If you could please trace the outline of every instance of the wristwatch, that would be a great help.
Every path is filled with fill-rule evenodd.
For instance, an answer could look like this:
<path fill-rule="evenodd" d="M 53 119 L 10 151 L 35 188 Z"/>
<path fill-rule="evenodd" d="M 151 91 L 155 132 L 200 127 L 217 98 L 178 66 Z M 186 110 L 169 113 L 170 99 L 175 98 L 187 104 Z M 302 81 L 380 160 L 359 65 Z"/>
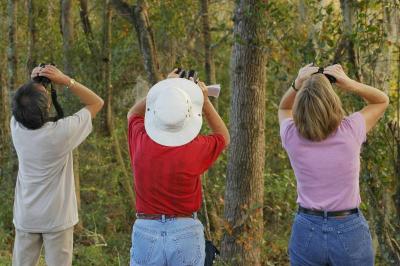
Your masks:
<path fill-rule="evenodd" d="M 294 80 L 291 85 L 291 86 L 295 92 L 298 92 L 298 90 L 295 86 L 295 80 Z"/>
<path fill-rule="evenodd" d="M 76 81 L 74 79 L 70 79 L 70 81 L 68 87 L 70 88 L 76 84 Z"/>

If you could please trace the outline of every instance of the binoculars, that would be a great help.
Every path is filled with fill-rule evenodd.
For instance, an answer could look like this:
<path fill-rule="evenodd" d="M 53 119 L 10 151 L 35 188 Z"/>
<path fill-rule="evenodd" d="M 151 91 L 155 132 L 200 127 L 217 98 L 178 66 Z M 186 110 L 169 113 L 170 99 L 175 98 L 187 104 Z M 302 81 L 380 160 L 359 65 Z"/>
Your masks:
<path fill-rule="evenodd" d="M 324 68 L 323 67 L 319 67 L 318 71 L 314 74 L 320 73 L 323 74 L 327 77 L 330 82 L 330 83 L 334 83 L 336 82 L 336 78 L 333 76 L 328 74 L 322 73 L 324 72 Z"/>
<path fill-rule="evenodd" d="M 57 113 L 56 117 L 52 118 L 51 120 L 55 122 L 56 121 L 64 117 L 64 113 L 62 108 L 57 99 L 57 93 L 55 89 L 54 89 L 50 79 L 46 77 L 42 76 L 37 76 L 32 78 L 33 81 L 42 85 L 47 89 L 48 89 L 49 84 L 51 89 L 51 94 L 52 102 L 54 106 Z M 51 65 L 54 66 L 56 65 L 52 63 L 48 64 L 41 63 L 40 65 L 39 63 L 39 67 L 43 68 L 47 65 Z"/>
<path fill-rule="evenodd" d="M 42 84 L 46 89 L 48 86 L 51 82 L 51 80 L 46 77 L 42 76 L 37 76 L 33 78 L 33 80 L 34 82 Z M 40 66 L 38 67 L 44 68 L 47 65 L 43 63 L 42 63 L 38 65 Z M 49 65 L 55 66 L 55 64 L 51 63 L 50 64 L 46 64 Z"/>
<path fill-rule="evenodd" d="M 193 80 L 196 84 L 198 81 L 198 73 L 194 70 L 190 70 L 188 71 L 181 68 L 176 68 L 178 69 L 174 72 L 179 75 L 179 78 L 184 78 L 188 79 L 193 78 Z"/>

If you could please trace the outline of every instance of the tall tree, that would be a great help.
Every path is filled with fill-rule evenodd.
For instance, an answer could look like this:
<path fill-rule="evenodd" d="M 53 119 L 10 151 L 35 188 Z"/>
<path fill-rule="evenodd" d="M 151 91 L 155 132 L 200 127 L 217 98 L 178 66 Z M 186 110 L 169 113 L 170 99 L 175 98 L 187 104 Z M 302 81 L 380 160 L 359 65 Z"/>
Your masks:
<path fill-rule="evenodd" d="M 64 68 L 64 72 L 69 75 L 73 75 L 72 59 L 73 55 L 72 53 L 73 37 L 73 23 L 71 11 L 72 7 L 72 0 L 61 0 L 61 26 L 63 42 L 63 46 L 64 62 L 63 61 Z"/>
<path fill-rule="evenodd" d="M 213 58 L 213 50 L 211 45 L 212 43 L 211 35 L 210 31 L 209 12 L 209 0 L 200 0 L 201 11 L 202 27 L 202 32 L 205 58 L 205 62 L 206 84 L 214 84 L 216 81 L 215 70 L 215 66 Z"/>
<path fill-rule="evenodd" d="M 358 56 L 357 52 L 355 48 L 354 37 L 354 27 L 356 18 L 356 14 L 357 4 L 355 1 L 345 0 L 340 0 L 340 5 L 342 13 L 343 20 L 342 25 L 342 31 L 343 33 L 337 49 L 334 56 L 334 63 L 340 62 L 345 55 L 350 67 L 349 70 L 350 74 L 356 78 L 357 80 L 362 82 L 362 77 L 361 70 L 359 66 Z"/>
<path fill-rule="evenodd" d="M 86 0 L 80 0 L 80 16 L 83 30 L 85 34 L 89 48 L 93 57 L 98 57 L 101 55 L 98 43 L 96 42 L 92 29 L 91 23 L 89 17 L 88 5 L 88 1 Z"/>
<path fill-rule="evenodd" d="M 263 238 L 263 216 L 262 209 L 264 188 L 265 138 L 265 96 L 266 74 L 266 55 L 264 47 L 266 35 L 264 21 L 266 14 L 266 1 L 258 0 L 241 0 L 236 3 L 234 14 L 234 41 L 231 58 L 231 84 L 232 90 L 230 120 L 231 141 L 228 162 L 224 212 L 227 226 L 222 245 L 222 255 L 225 260 L 231 260 L 233 265 L 261 265 L 261 245 Z"/>
<path fill-rule="evenodd" d="M 72 49 L 73 43 L 73 23 L 71 11 L 72 9 L 72 0 L 61 0 L 61 27 L 63 43 L 63 58 L 64 72 L 68 75 L 73 76 L 73 53 Z M 77 202 L 79 213 L 81 209 L 80 182 L 79 161 L 79 150 L 75 149 L 73 156 L 74 172 L 75 189 L 77 200 Z M 76 230 L 81 230 L 83 227 L 83 223 L 81 218 Z M 72 95 L 68 94 L 68 102 L 70 107 L 72 102 Z"/>
<path fill-rule="evenodd" d="M 112 0 L 112 4 L 120 15 L 126 19 L 135 27 L 136 33 L 140 47 L 141 53 L 144 61 L 144 65 L 147 75 L 148 80 L 151 84 L 155 84 L 162 79 L 162 76 L 160 70 L 156 47 L 153 34 L 150 23 L 147 10 L 148 10 L 148 6 L 146 0 L 138 0 L 135 6 L 130 6 L 125 2 L 121 0 Z"/>
<path fill-rule="evenodd" d="M 37 59 L 37 50 L 36 43 L 37 39 L 37 35 L 36 16 L 37 18 L 35 0 L 28 0 L 28 6 L 27 4 L 28 12 L 28 49 L 27 70 L 27 75 L 29 80 L 30 78 L 30 73 L 33 68 L 38 64 Z"/>
<path fill-rule="evenodd" d="M 384 53 L 382 56 L 382 61 L 378 63 L 378 73 L 377 78 L 380 78 L 382 82 L 378 85 L 384 89 L 386 93 L 389 93 L 391 78 L 397 76 L 397 97 L 392 99 L 396 111 L 394 117 L 393 122 L 389 127 L 391 130 L 395 153 L 393 157 L 393 162 L 396 184 L 395 190 L 396 191 L 393 197 L 397 214 L 397 222 L 400 222 L 400 123 L 400 78 L 400 45 L 393 45 L 400 43 L 400 5 L 390 1 L 385 1 L 384 8 L 384 23 L 387 40 L 385 40 L 388 45 L 383 49 Z M 393 62 L 397 62 L 397 64 L 393 64 Z"/>
<path fill-rule="evenodd" d="M 17 1 L 13 0 L 8 0 L 8 5 L 7 9 L 8 17 L 8 51 L 7 55 L 8 61 L 8 87 L 10 91 L 14 91 L 16 85 L 17 77 L 17 50 L 16 46 L 17 42 Z"/>
<path fill-rule="evenodd" d="M 204 58 L 205 80 L 206 84 L 216 84 L 216 79 L 215 66 L 213 58 L 213 54 L 211 34 L 210 28 L 209 13 L 209 0 L 199 0 L 202 25 L 202 32 L 204 52 Z M 203 207 L 205 215 L 206 221 L 206 234 L 208 238 L 211 238 L 211 226 L 213 227 L 215 238 L 215 240 L 220 239 L 221 233 L 221 226 L 220 219 L 218 215 L 213 201 L 209 199 L 209 195 L 208 191 L 210 180 L 216 175 L 215 166 L 211 167 L 207 173 L 203 175 Z M 218 99 L 213 97 L 212 102 L 215 108 L 218 109 Z"/>
<path fill-rule="evenodd" d="M 130 206 L 133 211 L 136 209 L 135 199 L 135 195 L 133 190 L 133 186 L 131 182 L 131 176 L 125 165 L 124 159 L 119 142 L 118 137 L 115 132 L 114 118 L 112 105 L 112 101 L 113 89 L 111 81 L 111 30 L 112 12 L 111 7 L 110 0 L 103 0 L 104 11 L 103 16 L 103 62 L 103 79 L 105 84 L 106 92 L 106 123 L 108 134 L 112 138 L 114 151 L 115 151 L 117 161 L 120 167 L 122 174 L 122 184 L 124 188 L 128 194 Z"/>
<path fill-rule="evenodd" d="M 104 87 L 104 63 L 107 59 L 104 54 L 108 53 L 100 48 L 100 42 L 96 40 L 92 30 L 92 24 L 89 17 L 89 9 L 87 0 L 80 0 L 80 17 L 82 26 L 85 36 L 87 44 L 94 62 L 93 67 L 92 75 L 93 87 L 99 91 L 105 98 L 107 103 L 107 87 Z M 107 120 L 107 116 L 108 112 L 101 112 L 100 115 L 101 128 L 101 132 L 108 134 L 110 133 L 108 129 Z M 107 21 L 105 19 L 103 22 L 103 32 L 106 25 Z M 109 4 L 103 3 L 105 9 L 107 9 Z M 103 44 L 104 46 L 104 39 Z"/>
<path fill-rule="evenodd" d="M 9 162 L 10 148 L 11 141 L 10 136 L 9 123 L 10 119 L 9 96 L 9 91 L 8 93 L 6 78 L 3 69 L 0 63 L 0 107 L 1 105 L 0 112 L 0 140 L 1 138 L 0 145 L 0 177 L 6 176 L 4 175 L 6 174 L 2 171 L 6 171 L 6 166 Z M 2 53 L 0 53 L 0 58 L 3 58 Z M 2 34 L 0 31 L 0 38 Z M 0 181 L 1 183 L 1 178 Z"/>

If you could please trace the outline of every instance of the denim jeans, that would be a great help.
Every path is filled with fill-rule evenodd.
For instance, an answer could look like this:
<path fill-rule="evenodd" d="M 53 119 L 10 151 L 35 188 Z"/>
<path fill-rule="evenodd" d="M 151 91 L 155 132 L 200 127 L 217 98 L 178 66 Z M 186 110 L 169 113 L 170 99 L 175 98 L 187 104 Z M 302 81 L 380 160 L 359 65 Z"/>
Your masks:
<path fill-rule="evenodd" d="M 289 246 L 289 251 L 290 261 L 292 266 L 351 266 L 374 266 L 374 256 L 371 237 L 368 224 L 361 212 L 359 213 L 341 217 L 323 217 L 301 213 L 296 214 L 293 225 Z"/>
<path fill-rule="evenodd" d="M 204 266 L 205 254 L 205 248 L 204 229 L 202 224 L 198 219 L 188 218 L 171 218 L 173 219 L 155 220 L 137 219 L 133 225 L 132 240 L 132 245 L 130 253 L 131 258 L 130 263 L 131 266 L 135 265 L 170 266 L 190 265 L 199 266 Z"/>

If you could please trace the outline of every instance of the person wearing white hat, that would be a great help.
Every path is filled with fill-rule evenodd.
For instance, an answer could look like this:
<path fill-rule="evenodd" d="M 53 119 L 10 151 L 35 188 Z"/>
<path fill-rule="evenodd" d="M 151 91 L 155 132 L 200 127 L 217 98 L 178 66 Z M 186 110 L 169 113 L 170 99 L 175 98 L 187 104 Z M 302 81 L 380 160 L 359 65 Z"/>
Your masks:
<path fill-rule="evenodd" d="M 228 144 L 230 140 L 228 129 L 208 98 L 207 89 L 204 83 L 200 81 L 196 84 L 193 80 L 178 78 L 175 69 L 166 79 L 159 82 L 151 88 L 146 98 L 134 105 L 128 113 L 128 140 L 135 185 L 137 218 L 133 226 L 132 238 L 131 259 L 130 265 L 204 265 L 205 253 L 204 227 L 197 218 L 197 212 L 201 206 L 202 188 L 200 175 L 209 168 Z M 210 135 L 199 135 L 204 116 L 212 132 Z"/>

